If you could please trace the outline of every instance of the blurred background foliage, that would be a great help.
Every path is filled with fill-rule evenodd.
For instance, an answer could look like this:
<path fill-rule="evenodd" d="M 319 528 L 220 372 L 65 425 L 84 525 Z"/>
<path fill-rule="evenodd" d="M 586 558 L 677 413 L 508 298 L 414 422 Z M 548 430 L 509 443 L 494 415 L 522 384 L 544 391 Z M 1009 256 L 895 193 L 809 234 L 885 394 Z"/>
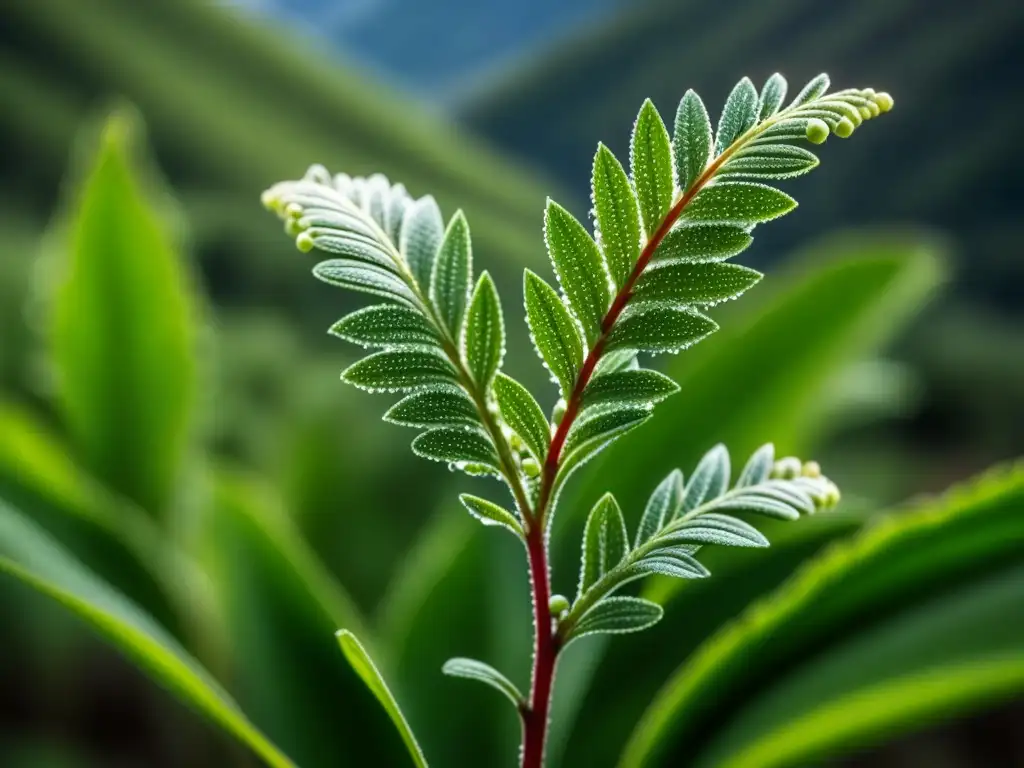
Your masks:
<path fill-rule="evenodd" d="M 1017 3 L 870 1 L 855 4 L 577 0 L 560 4 L 311 0 L 216 4 L 199 0 L 10 0 L 0 12 L 0 495 L 18 510 L 0 530 L 0 557 L 43 551 L 55 583 L 80 589 L 79 567 L 111 583 L 134 603 L 123 626 L 136 626 L 138 607 L 226 685 L 252 721 L 302 765 L 405 764 L 400 742 L 333 644 L 334 628 L 352 627 L 379 657 L 435 765 L 510 765 L 518 733 L 504 703 L 438 674 L 448 655 L 482 657 L 526 684 L 530 625 L 519 551 L 475 526 L 453 504 L 459 479 L 411 456 L 404 434 L 379 422 L 386 399 L 363 395 L 336 382 L 352 353 L 323 333 L 353 300 L 309 279 L 309 265 L 257 205 L 260 190 L 317 162 L 358 175 L 379 171 L 468 215 L 476 248 L 506 296 L 510 370 L 532 386 L 545 386 L 516 311 L 522 268 L 546 269 L 539 224 L 546 194 L 586 215 L 590 158 L 598 139 L 622 155 L 637 106 L 648 95 L 666 112 L 689 86 L 717 105 L 738 77 L 782 71 L 795 83 L 826 69 L 835 82 L 885 87 L 899 104 L 887 121 L 839 150 L 823 146 L 824 170 L 792 185 L 801 210 L 765 231 L 751 257 L 770 277 L 747 301 L 715 314 L 724 329 L 707 345 L 661 363 L 684 387 L 653 422 L 611 451 L 573 483 L 555 532 L 555 589 L 570 592 L 583 513 L 601 489 L 613 487 L 629 516 L 669 468 L 688 467 L 718 439 L 742 456 L 764 440 L 819 458 L 844 490 L 845 512 L 769 533 L 778 544 L 763 555 L 712 560 L 713 580 L 670 595 L 666 621 L 642 641 L 578 644 L 560 672 L 551 757 L 568 765 L 613 765 L 638 716 L 688 653 L 752 599 L 771 591 L 822 545 L 859 528 L 867 514 L 921 491 L 937 491 L 1024 450 L 1024 263 L 1018 246 L 1024 170 L 1014 149 L 1023 87 L 1018 76 L 1024 12 Z M 245 765 L 245 754 L 149 683 L 64 613 L 4 578 L 0 583 L 0 765 Z M 957 725 L 907 724 L 911 736 L 878 738 L 850 764 L 1006 766 L 1024 763 L 1017 702 L 962 706 Z M 741 742 L 766 727 L 765 710 L 787 691 L 752 673 L 729 696 L 755 702 L 718 735 Z M 887 616 L 916 601 L 958 605 L 949 580 L 894 575 Z M 981 548 L 990 563 L 963 568 L 980 590 L 1014 562 L 1013 554 Z M 825 660 L 843 637 L 809 633 L 799 653 Z M 879 636 L 900 630 L 851 607 L 836 633 L 877 622 Z M 818 674 L 787 656 L 795 702 L 813 699 L 799 684 Z M 39 537 L 52 537 L 81 563 L 64 564 Z M 990 588 L 977 611 L 1020 593 Z M 703 760 L 722 760 L 721 744 L 708 736 Z M 1019 527 L 993 530 L 992 540 L 1019 541 Z M 1010 513 L 1022 505 L 1012 488 L 1002 496 Z M 1017 626 L 1007 642 L 1024 648 Z"/>

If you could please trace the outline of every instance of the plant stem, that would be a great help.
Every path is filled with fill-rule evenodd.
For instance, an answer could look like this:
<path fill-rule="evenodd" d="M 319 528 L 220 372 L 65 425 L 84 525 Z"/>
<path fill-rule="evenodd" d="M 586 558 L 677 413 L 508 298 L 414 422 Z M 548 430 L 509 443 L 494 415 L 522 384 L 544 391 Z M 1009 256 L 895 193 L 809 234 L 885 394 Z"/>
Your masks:
<path fill-rule="evenodd" d="M 526 542 L 530 571 L 535 628 L 535 647 L 531 693 L 529 708 L 523 712 L 523 735 L 522 768 L 542 768 L 549 715 L 549 709 L 559 645 L 553 630 L 549 606 L 551 594 L 550 589 L 546 539 L 543 527 L 534 525 L 528 532 Z"/>

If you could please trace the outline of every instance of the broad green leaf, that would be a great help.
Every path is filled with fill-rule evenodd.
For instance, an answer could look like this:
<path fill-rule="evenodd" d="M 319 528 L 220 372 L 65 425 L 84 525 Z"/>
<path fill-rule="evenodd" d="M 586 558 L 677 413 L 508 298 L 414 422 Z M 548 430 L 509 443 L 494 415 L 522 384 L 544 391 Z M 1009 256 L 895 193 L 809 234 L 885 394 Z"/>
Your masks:
<path fill-rule="evenodd" d="M 638 525 L 634 547 L 638 547 L 649 540 L 668 522 L 675 516 L 682 502 L 683 486 L 683 474 L 678 470 L 674 470 L 657 486 L 647 503 L 643 514 Z"/>
<path fill-rule="evenodd" d="M 830 79 L 826 73 L 821 73 L 806 84 L 794 99 L 790 106 L 795 106 L 805 104 L 818 98 L 824 94 L 828 89 L 830 85 Z"/>
<path fill-rule="evenodd" d="M 576 595 L 581 595 L 585 592 L 606 573 L 620 563 L 629 549 L 628 536 L 623 515 L 612 494 L 605 494 L 593 507 L 587 519 L 582 544 L 580 574 Z"/>
<path fill-rule="evenodd" d="M 89 171 L 75 197 L 62 240 L 60 279 L 55 291 L 50 336 L 51 351 L 57 374 L 57 399 L 77 456 L 104 484 L 140 505 L 147 512 L 161 518 L 171 504 L 189 445 L 196 388 L 195 325 L 198 311 L 187 271 L 157 210 L 140 168 L 132 162 L 134 126 L 128 114 L 116 112 L 107 122 Z"/>
<path fill-rule="evenodd" d="M 347 630 L 339 630 L 336 635 L 340 647 L 347 661 L 380 703 L 399 732 L 413 762 L 418 768 L 427 768 L 427 762 L 421 749 L 393 694 L 388 687 L 383 677 L 366 650 L 353 633 Z"/>
<path fill-rule="evenodd" d="M 338 259 L 319 262 L 313 269 L 314 276 L 324 282 L 337 287 L 364 293 L 416 307 L 417 301 L 411 289 L 395 275 L 374 266 Z"/>
<path fill-rule="evenodd" d="M 632 176 L 647 237 L 651 237 L 658 228 L 671 207 L 675 189 L 671 143 L 668 132 L 653 102 L 647 98 L 640 110 L 631 136 L 630 157 Z"/>
<path fill-rule="evenodd" d="M 312 225 L 312 221 L 323 220 L 316 216 L 304 216 L 300 221 L 309 228 L 304 230 L 304 235 L 316 250 L 345 257 L 334 261 L 350 262 L 358 262 L 363 266 L 376 268 L 389 276 L 397 276 L 396 265 L 392 254 L 376 235 L 372 236 L 363 235 L 359 233 Z"/>
<path fill-rule="evenodd" d="M 412 449 L 418 455 L 424 458 L 455 464 L 461 463 L 480 464 L 492 467 L 498 467 L 498 459 L 490 440 L 480 429 L 460 428 L 437 428 L 424 433 L 413 440 Z"/>
<path fill-rule="evenodd" d="M 624 169 L 614 155 L 603 143 L 599 143 L 593 166 L 592 192 L 599 242 L 602 248 L 610 274 L 617 288 L 621 289 L 630 275 L 639 256 L 641 235 L 638 201 Z"/>
<path fill-rule="evenodd" d="M 929 593 L 941 595 L 945 587 L 996 569 L 1024 543 L 1024 518 L 1019 514 L 1024 498 L 1024 470 L 1019 466 L 991 474 L 936 501 L 927 501 L 868 527 L 843 544 L 830 548 L 776 593 L 749 608 L 748 613 L 709 639 L 667 683 L 638 726 L 623 759 L 623 765 L 646 765 L 654 750 L 662 751 L 672 743 L 685 745 L 693 754 L 712 733 L 701 733 L 705 723 L 720 723 L 721 707 L 738 695 L 748 701 L 757 676 L 806 659 L 809 650 L 827 661 L 822 644 L 851 641 L 856 634 L 870 635 L 872 628 L 899 609 L 919 604 Z M 882 681 L 896 670 L 867 662 L 846 667 L 865 682 L 873 672 Z M 928 632 L 931 644 L 919 645 L 914 653 L 928 655 L 942 649 L 941 633 Z M 786 707 L 787 722 L 793 714 L 793 707 Z"/>
<path fill-rule="evenodd" d="M 636 563 L 630 570 L 633 573 L 645 575 L 659 575 L 679 579 L 701 579 L 710 576 L 710 571 L 692 556 L 692 547 L 684 546 L 674 546 L 660 549 Z"/>
<path fill-rule="evenodd" d="M 524 275 L 524 301 L 532 340 L 543 362 L 559 384 L 563 394 L 567 396 L 572 391 L 580 368 L 583 362 L 583 341 L 579 328 L 555 290 L 542 279 L 527 269 Z"/>
<path fill-rule="evenodd" d="M 383 347 L 417 345 L 439 345 L 439 339 L 436 331 L 420 312 L 402 305 L 377 305 L 363 308 L 342 318 L 331 327 L 329 332 L 340 338 L 365 347 Z"/>
<path fill-rule="evenodd" d="M 773 443 L 767 443 L 752 454 L 736 482 L 736 487 L 752 486 L 764 482 L 770 475 L 774 462 L 774 447 Z"/>
<path fill-rule="evenodd" d="M 482 391 L 486 391 L 501 365 L 505 351 L 505 332 L 500 302 L 496 288 L 489 274 L 485 271 L 481 275 L 472 297 L 461 336 L 460 343 L 463 361 L 474 381 Z"/>
<path fill-rule="evenodd" d="M 480 422 L 480 417 L 475 404 L 464 390 L 454 385 L 436 387 L 411 394 L 399 401 L 384 414 L 384 420 L 401 426 L 420 427 L 447 426 L 477 426 Z"/>
<path fill-rule="evenodd" d="M 759 107 L 759 100 L 757 90 L 749 78 L 743 77 L 729 94 L 720 117 L 716 134 L 715 153 L 716 157 L 720 155 L 738 138 L 757 123 Z"/>
<path fill-rule="evenodd" d="M 818 157 L 804 148 L 790 145 L 779 145 L 775 146 L 756 146 L 736 154 L 719 170 L 718 175 L 728 177 L 739 177 L 759 179 L 789 179 L 806 174 L 819 165 Z"/>
<path fill-rule="evenodd" d="M 434 263 L 443 240 L 445 227 L 439 207 L 432 196 L 427 195 L 421 198 L 407 208 L 401 223 L 401 233 L 398 241 L 400 249 L 422 293 L 426 295 L 429 291 Z"/>
<path fill-rule="evenodd" d="M 545 213 L 545 239 L 550 257 L 560 284 L 574 314 L 583 326 L 589 341 L 593 342 L 600 332 L 602 321 L 611 303 L 611 294 L 608 276 L 602 253 L 585 228 L 566 209 L 549 199 Z"/>
<path fill-rule="evenodd" d="M 681 189 L 686 192 L 703 172 L 711 158 L 712 136 L 712 128 L 707 111 L 698 94 L 692 90 L 688 90 L 680 102 L 675 118 L 673 147 L 677 179 Z"/>
<path fill-rule="evenodd" d="M 614 440 L 644 423 L 651 415 L 651 405 L 634 405 L 602 410 L 592 415 L 583 414 L 571 429 L 564 448 L 555 485 L 560 487 L 574 471 L 606 447 Z"/>
<path fill-rule="evenodd" d="M 448 225 L 433 267 L 429 293 L 431 301 L 445 326 L 454 338 L 458 336 L 469 295 L 472 278 L 472 251 L 469 226 L 461 210 L 455 213 Z"/>
<path fill-rule="evenodd" d="M 682 217 L 684 221 L 721 224 L 730 224 L 744 227 L 773 220 L 793 210 L 797 204 L 793 198 L 772 187 L 751 182 L 721 181 L 706 187 L 696 195 L 684 211 Z"/>
<path fill-rule="evenodd" d="M 726 546 L 757 547 L 769 547 L 769 541 L 762 533 L 752 526 L 735 517 L 709 512 L 675 526 L 673 532 L 665 538 L 674 542 L 689 542 L 699 544 L 712 544 Z"/>
<path fill-rule="evenodd" d="M 174 695 L 247 746 L 269 765 L 281 768 L 293 766 L 293 762 L 253 725 L 235 702 L 197 661 L 153 619 L 111 586 L 99 579 L 29 519 L 0 501 L 0 572 L 54 600 L 79 617 Z"/>
<path fill-rule="evenodd" d="M 541 408 L 529 391 L 520 383 L 503 374 L 499 374 L 494 381 L 493 389 L 501 416 L 505 423 L 521 438 L 538 462 L 543 463 L 546 458 L 551 428 Z"/>
<path fill-rule="evenodd" d="M 778 73 L 774 73 L 768 79 L 762 89 L 759 99 L 760 106 L 759 113 L 759 119 L 764 120 L 778 112 L 785 98 L 788 87 L 785 77 Z"/>
<path fill-rule="evenodd" d="M 415 349 L 394 349 L 375 353 L 355 363 L 342 373 L 342 380 L 368 392 L 399 392 L 434 384 L 457 383 L 457 375 L 448 360 L 438 353 Z"/>
<path fill-rule="evenodd" d="M 520 521 L 511 513 L 490 501 L 468 494 L 461 494 L 459 498 L 463 505 L 471 515 L 485 525 L 492 526 L 496 525 L 504 527 L 520 538 L 524 538 L 524 532 Z"/>
<path fill-rule="evenodd" d="M 385 231 L 388 237 L 395 246 L 400 246 L 402 226 L 404 222 L 406 211 L 417 202 L 412 200 L 403 184 L 399 183 L 393 186 L 387 199 L 386 204 L 385 216 L 386 224 Z"/>
<path fill-rule="evenodd" d="M 661 262 L 709 262 L 722 261 L 738 254 L 746 249 L 752 242 L 752 237 L 746 230 L 738 226 L 726 225 L 677 225 L 669 231 L 655 252 L 651 266 L 656 266 Z"/>
<path fill-rule="evenodd" d="M 692 511 L 708 500 L 722 495 L 728 489 L 730 477 L 730 459 L 728 450 L 724 444 L 718 444 L 708 451 L 701 459 L 686 485 L 678 513 L 684 515 Z"/>
<path fill-rule="evenodd" d="M 615 403 L 640 404 L 650 402 L 658 402 L 679 391 L 678 385 L 665 375 L 653 370 L 637 368 L 610 372 L 594 377 L 588 384 L 583 393 L 583 407 Z"/>
<path fill-rule="evenodd" d="M 636 350 L 621 349 L 607 352 L 602 355 L 595 368 L 594 377 L 602 376 L 608 373 L 614 373 L 627 370 L 635 370 L 639 368 L 639 364 Z"/>
<path fill-rule="evenodd" d="M 443 665 L 442 672 L 446 675 L 479 681 L 496 689 L 509 699 L 517 709 L 526 706 L 526 700 L 513 683 L 506 677 L 489 665 L 474 659 L 462 658 L 451 658 Z"/>
<path fill-rule="evenodd" d="M 649 628 L 658 622 L 664 613 L 660 605 L 641 598 L 620 596 L 605 598 L 581 617 L 570 633 L 566 643 L 584 636 L 597 633 L 605 633 L 618 634 L 634 632 Z"/>
<path fill-rule="evenodd" d="M 637 284 L 634 296 L 635 301 L 668 302 L 711 306 L 737 297 L 759 282 L 763 275 L 755 270 L 731 263 L 690 263 L 682 262 L 667 264 L 646 270 Z"/>
<path fill-rule="evenodd" d="M 676 352 L 694 345 L 718 329 L 717 324 L 706 316 L 690 308 L 653 304 L 635 306 L 617 323 L 608 339 L 607 349 L 623 348 L 638 349 L 651 352 Z"/>

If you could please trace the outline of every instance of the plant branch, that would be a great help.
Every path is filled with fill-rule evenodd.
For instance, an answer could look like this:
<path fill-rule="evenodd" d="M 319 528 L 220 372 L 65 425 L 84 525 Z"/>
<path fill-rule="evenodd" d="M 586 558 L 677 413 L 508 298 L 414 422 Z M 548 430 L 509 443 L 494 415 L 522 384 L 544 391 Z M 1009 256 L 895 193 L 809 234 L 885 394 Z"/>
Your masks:
<path fill-rule="evenodd" d="M 560 645 L 558 637 L 552 630 L 552 620 L 549 607 L 551 594 L 547 558 L 547 545 L 544 531 L 541 526 L 535 526 L 529 530 L 526 541 L 530 570 L 535 628 L 535 647 L 529 708 L 522 712 L 523 730 L 522 768 L 539 768 L 543 766 L 544 752 L 556 663 Z"/>

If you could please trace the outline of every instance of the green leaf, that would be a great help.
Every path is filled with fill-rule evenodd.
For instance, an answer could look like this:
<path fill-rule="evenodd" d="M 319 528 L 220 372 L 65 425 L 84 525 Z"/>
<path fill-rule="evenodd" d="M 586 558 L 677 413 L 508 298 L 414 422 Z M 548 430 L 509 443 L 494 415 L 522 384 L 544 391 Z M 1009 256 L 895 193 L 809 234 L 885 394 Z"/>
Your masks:
<path fill-rule="evenodd" d="M 339 630 L 336 635 L 340 648 L 352 668 L 378 700 L 398 730 L 407 748 L 413 763 L 419 768 L 427 768 L 427 762 L 419 745 L 395 698 L 391 692 L 381 674 L 365 649 L 355 636 L 349 630 Z"/>
<path fill-rule="evenodd" d="M 505 351 L 505 332 L 500 302 L 496 288 L 489 274 L 485 271 L 481 275 L 471 300 L 460 341 L 462 358 L 474 381 L 482 391 L 486 391 L 501 365 Z"/>
<path fill-rule="evenodd" d="M 400 250 L 409 266 L 411 272 L 423 295 L 429 291 L 434 264 L 444 237 L 445 226 L 439 207 L 432 196 L 428 195 L 419 199 L 407 208 L 402 220 L 400 236 L 398 241 Z"/>
<path fill-rule="evenodd" d="M 622 634 L 644 630 L 656 624 L 663 616 L 663 609 L 655 603 L 641 598 L 620 596 L 606 598 L 598 603 L 580 618 L 569 634 L 566 643 L 587 635 L 601 633 Z"/>
<path fill-rule="evenodd" d="M 496 468 L 498 464 L 498 458 L 488 437 L 480 429 L 456 428 L 436 428 L 417 436 L 412 443 L 412 448 L 415 453 L 423 458 L 455 464 L 465 463 L 480 464 Z"/>
<path fill-rule="evenodd" d="M 681 189 L 686 192 L 702 174 L 711 157 L 712 134 L 712 126 L 706 109 L 698 94 L 692 90 L 688 90 L 680 102 L 675 119 L 673 145 L 677 178 Z"/>
<path fill-rule="evenodd" d="M 602 355 L 595 368 L 594 377 L 602 376 L 608 373 L 614 373 L 626 370 L 634 370 L 639 368 L 636 350 L 621 349 L 608 352 Z"/>
<path fill-rule="evenodd" d="M 673 164 L 671 144 L 668 132 L 653 102 L 647 98 L 640 109 L 631 138 L 630 157 L 633 182 L 636 190 L 646 234 L 649 239 L 660 225 L 671 206 L 674 195 Z"/>
<path fill-rule="evenodd" d="M 363 308 L 346 316 L 334 324 L 330 329 L 331 334 L 350 342 L 366 347 L 382 347 L 416 345 L 437 345 L 439 341 L 437 332 L 420 312 L 402 305 L 377 305 Z"/>
<path fill-rule="evenodd" d="M 737 139 L 757 123 L 759 107 L 759 100 L 757 90 L 749 78 L 744 77 L 737 84 L 728 96 L 719 120 L 716 136 L 715 153 L 716 157 L 720 155 Z"/>
<path fill-rule="evenodd" d="M 728 449 L 722 444 L 718 444 L 706 453 L 698 464 L 686 486 L 679 513 L 685 515 L 698 507 L 708 499 L 714 499 L 723 494 L 728 488 L 730 476 L 730 461 Z"/>
<path fill-rule="evenodd" d="M 487 500 L 465 493 L 460 495 L 460 500 L 471 515 L 487 526 L 503 526 L 521 539 L 525 535 L 520 521 L 511 513 L 499 506 Z"/>
<path fill-rule="evenodd" d="M 546 458 L 550 435 L 550 426 L 542 409 L 530 393 L 522 384 L 503 374 L 499 374 L 494 381 L 493 389 L 502 419 L 523 441 L 538 462 L 543 463 Z"/>
<path fill-rule="evenodd" d="M 602 320 L 611 303 L 611 294 L 608 277 L 603 255 L 584 227 L 566 210 L 549 198 L 545 214 L 545 242 L 559 282 L 573 312 L 584 328 L 588 339 L 592 342 L 600 334 Z"/>
<path fill-rule="evenodd" d="M 577 468 L 597 454 L 613 441 L 645 422 L 650 416 L 652 408 L 648 405 L 643 406 L 624 406 L 612 409 L 601 409 L 592 416 L 585 414 L 574 424 L 569 433 L 562 455 L 561 464 L 555 485 L 560 486 Z"/>
<path fill-rule="evenodd" d="M 655 252 L 651 266 L 656 266 L 660 263 L 685 262 L 709 262 L 722 261 L 738 254 L 747 248 L 752 242 L 752 237 L 746 230 L 738 226 L 726 225 L 677 225 L 669 231 Z"/>
<path fill-rule="evenodd" d="M 454 337 L 458 336 L 469 295 L 472 278 L 472 252 L 469 225 L 461 210 L 455 213 L 449 223 L 433 267 L 430 286 L 430 299 L 437 311 L 444 325 Z"/>
<path fill-rule="evenodd" d="M 387 199 L 385 215 L 386 225 L 385 230 L 388 237 L 394 245 L 400 246 L 401 238 L 401 231 L 406 212 L 411 207 L 417 202 L 411 199 L 404 185 L 399 183 L 392 187 Z"/>
<path fill-rule="evenodd" d="M 437 426 L 477 426 L 480 422 L 480 417 L 475 404 L 462 388 L 454 386 L 440 386 L 411 394 L 396 403 L 384 416 L 384 420 L 398 425 L 423 428 Z"/>
<path fill-rule="evenodd" d="M 768 479 L 774 463 L 774 447 L 773 443 L 767 443 L 752 454 L 736 482 L 736 487 L 742 487 L 758 485 Z"/>
<path fill-rule="evenodd" d="M 112 587 L 94 575 L 29 519 L 0 501 L 0 572 L 54 600 L 83 620 L 154 679 L 191 707 L 240 741 L 270 765 L 279 768 L 291 767 L 293 763 L 252 724 L 234 701 L 199 663 L 192 657 L 153 619 Z"/>
<path fill-rule="evenodd" d="M 456 383 L 457 374 L 447 359 L 431 351 L 415 349 L 394 349 L 375 353 L 352 365 L 342 373 L 342 380 L 368 392 L 397 392 L 434 384 Z"/>
<path fill-rule="evenodd" d="M 1012 630 L 1003 607 L 984 623 L 972 621 L 962 614 L 949 618 L 950 629 L 939 629 L 934 623 L 921 631 L 919 642 L 883 642 L 880 637 L 903 624 L 899 611 L 932 604 L 943 614 L 960 586 L 1000 569 L 1024 542 L 1024 518 L 1019 514 L 1024 498 L 1024 468 L 1018 466 L 996 471 L 935 501 L 930 500 L 886 517 L 840 545 L 829 548 L 774 594 L 754 605 L 705 643 L 682 669 L 672 676 L 637 727 L 621 762 L 624 766 L 653 764 L 654 754 L 663 752 L 672 744 L 684 745 L 689 754 L 709 758 L 712 752 L 702 750 L 711 735 L 722 736 L 716 742 L 740 753 L 748 744 L 749 735 L 728 738 L 728 719 L 736 716 L 727 703 L 736 700 L 751 701 L 751 692 L 765 690 L 752 681 L 775 670 L 792 670 L 773 675 L 779 695 L 789 687 L 792 698 L 772 702 L 772 714 L 758 720 L 785 730 L 823 695 L 847 695 L 853 689 L 895 683 L 907 668 L 907 661 L 895 664 L 884 656 L 902 652 L 926 667 L 940 660 L 953 643 L 1001 633 L 1003 638 L 1013 637 L 1017 649 L 1024 626 Z M 849 723 L 856 723 L 862 710 L 853 695 Z M 927 688 L 902 703 L 924 702 L 930 694 Z M 902 705 L 883 711 L 897 725 Z M 752 705 L 767 710 L 770 695 Z M 960 602 L 966 607 L 979 602 L 971 595 Z M 854 664 L 849 647 L 861 646 Z M 708 722 L 716 725 L 714 734 L 706 732 Z M 835 709 L 837 717 L 844 721 L 843 709 Z M 1017 589 L 1024 588 L 1024 579 L 1017 578 Z M 823 743 L 833 736 L 820 732 Z M 801 685 L 806 694 L 794 693 Z"/>
<path fill-rule="evenodd" d="M 789 179 L 806 174 L 819 165 L 818 157 L 804 148 L 790 145 L 759 145 L 737 153 L 717 171 L 719 176 L 770 179 Z"/>
<path fill-rule="evenodd" d="M 682 502 L 683 486 L 683 474 L 678 470 L 674 470 L 658 485 L 648 500 L 643 514 L 638 525 L 634 547 L 638 547 L 650 540 L 663 526 L 675 516 Z"/>
<path fill-rule="evenodd" d="M 658 575 L 681 579 L 701 579 L 710 576 L 710 571 L 692 556 L 692 548 L 685 546 L 660 548 L 638 562 L 629 569 L 631 573 L 643 575 Z"/>
<path fill-rule="evenodd" d="M 155 207 L 141 169 L 131 162 L 134 127 L 129 114 L 115 113 L 107 122 L 87 176 L 76 194 L 66 227 L 50 330 L 51 351 L 57 374 L 57 399 L 77 455 L 100 480 L 153 515 L 161 518 L 171 504 L 189 446 L 197 381 L 194 349 L 197 308 L 189 276 Z"/>
<path fill-rule="evenodd" d="M 592 190 L 598 236 L 611 276 L 617 288 L 621 289 L 629 277 L 639 256 L 641 235 L 638 201 L 624 169 L 611 151 L 603 144 L 599 144 L 593 163 Z"/>
<path fill-rule="evenodd" d="M 509 699 L 518 710 L 526 705 L 526 701 L 515 685 L 506 677 L 489 665 L 473 659 L 463 658 L 452 658 L 447 661 L 442 668 L 443 673 L 450 676 L 479 681 L 496 689 Z"/>
<path fill-rule="evenodd" d="M 824 94 L 828 89 L 830 85 L 830 79 L 826 73 L 821 73 L 806 84 L 804 88 L 800 91 L 791 104 L 790 107 L 802 105 L 815 100 Z"/>
<path fill-rule="evenodd" d="M 778 72 L 769 77 L 762 89 L 759 99 L 760 106 L 759 113 L 759 120 L 764 120 L 778 112 L 785 98 L 788 87 L 786 79 Z"/>
<path fill-rule="evenodd" d="M 622 348 L 639 349 L 651 352 L 676 352 L 694 345 L 718 329 L 717 323 L 691 308 L 655 305 L 636 305 L 617 323 L 609 337 L 606 349 Z"/>
<path fill-rule="evenodd" d="M 674 526 L 671 534 L 667 534 L 665 538 L 674 542 L 689 542 L 699 544 L 711 544 L 724 546 L 763 547 L 769 546 L 769 540 L 754 527 L 734 517 L 708 512 Z"/>
<path fill-rule="evenodd" d="M 579 328 L 555 290 L 542 279 L 527 269 L 524 275 L 524 297 L 527 319 L 534 345 L 545 365 L 559 384 L 563 394 L 567 396 L 572 391 L 580 368 L 583 362 L 583 341 Z"/>
<path fill-rule="evenodd" d="M 650 402 L 658 402 L 679 391 L 678 385 L 665 375 L 651 369 L 627 369 L 595 376 L 588 384 L 584 391 L 582 403 L 585 408 L 590 406 L 615 403 L 640 404 Z"/>
<path fill-rule="evenodd" d="M 593 507 L 587 519 L 582 545 L 580 573 L 577 593 L 579 597 L 604 575 L 620 563 L 629 549 L 628 535 L 622 513 L 612 494 L 605 494 Z"/>
<path fill-rule="evenodd" d="M 319 262 L 313 269 L 313 274 L 317 279 L 334 286 L 396 301 L 415 308 L 417 304 L 416 298 L 410 288 L 396 276 L 391 273 L 370 265 L 338 259 Z"/>
<path fill-rule="evenodd" d="M 308 228 L 303 231 L 312 243 L 312 247 L 320 251 L 346 257 L 338 261 L 354 261 L 369 267 L 375 267 L 387 274 L 397 276 L 395 261 L 390 251 L 377 238 L 349 231 L 342 231 L 335 228 L 312 226 L 313 221 L 327 221 L 326 217 L 316 216 L 304 216 L 300 221 Z"/>
<path fill-rule="evenodd" d="M 763 275 L 755 270 L 739 265 L 728 263 L 690 263 L 683 262 L 667 264 L 646 270 L 638 282 L 634 294 L 634 300 L 641 302 L 647 301 L 705 305 L 711 306 L 737 297 L 759 282 Z"/>
<path fill-rule="evenodd" d="M 683 213 L 682 218 L 690 222 L 729 224 L 744 227 L 773 220 L 793 210 L 797 204 L 794 199 L 775 188 L 750 182 L 735 182 L 725 181 L 709 185 L 696 195 Z"/>

